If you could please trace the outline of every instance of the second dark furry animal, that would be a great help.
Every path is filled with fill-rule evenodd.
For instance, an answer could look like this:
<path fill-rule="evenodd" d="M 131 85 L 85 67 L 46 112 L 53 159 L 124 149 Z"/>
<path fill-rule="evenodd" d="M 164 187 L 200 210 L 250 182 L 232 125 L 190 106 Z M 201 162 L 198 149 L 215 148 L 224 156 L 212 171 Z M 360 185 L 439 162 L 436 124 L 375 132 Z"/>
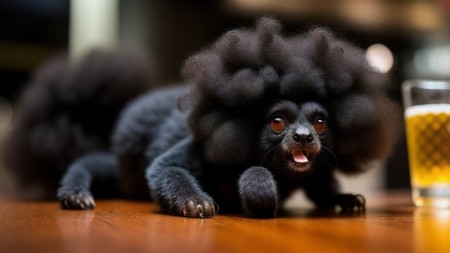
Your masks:
<path fill-rule="evenodd" d="M 333 172 L 337 170 L 352 173 L 363 171 L 371 161 L 386 158 L 394 144 L 398 119 L 396 106 L 387 96 L 388 78 L 374 70 L 366 61 L 363 51 L 338 38 L 326 29 L 316 28 L 301 35 L 289 37 L 283 35 L 280 22 L 269 18 L 261 18 L 254 29 L 239 29 L 228 32 L 210 47 L 189 58 L 184 65 L 183 74 L 192 85 L 154 92 L 139 98 L 127 106 L 122 113 L 112 137 L 111 152 L 90 153 L 74 161 L 63 178 L 58 196 L 64 208 L 87 209 L 94 207 L 95 186 L 118 184 L 118 192 L 127 196 L 144 196 L 149 193 L 165 212 L 188 217 L 212 217 L 220 206 L 221 211 L 243 211 L 252 216 L 274 216 L 281 203 L 294 189 L 303 187 L 307 195 L 318 207 L 331 208 L 338 205 L 345 209 L 364 208 L 362 196 L 340 193 Z M 182 111 L 177 110 L 177 102 Z"/>
<path fill-rule="evenodd" d="M 7 136 L 1 159 L 5 161 L 5 166 L 14 177 L 20 192 L 20 196 L 28 198 L 54 198 L 60 180 L 70 163 L 81 155 L 98 150 L 107 150 L 110 146 L 110 138 L 119 112 L 129 101 L 150 89 L 150 79 L 148 64 L 138 57 L 129 54 L 94 51 L 76 62 L 71 61 L 66 57 L 61 55 L 50 60 L 37 70 L 21 97 L 15 112 L 13 125 L 11 131 Z M 32 192 L 22 193 L 33 188 Z"/>

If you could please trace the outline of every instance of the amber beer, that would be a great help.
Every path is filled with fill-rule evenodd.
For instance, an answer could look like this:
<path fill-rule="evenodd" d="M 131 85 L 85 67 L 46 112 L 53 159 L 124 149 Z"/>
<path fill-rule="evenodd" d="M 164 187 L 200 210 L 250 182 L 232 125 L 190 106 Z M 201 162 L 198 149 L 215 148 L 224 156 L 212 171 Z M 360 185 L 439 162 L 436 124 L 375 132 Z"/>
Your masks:
<path fill-rule="evenodd" d="M 450 104 L 425 104 L 423 105 L 415 105 L 407 108 L 405 114 L 408 150 L 408 154 L 409 160 L 414 203 L 418 206 L 425 206 L 450 207 Z"/>

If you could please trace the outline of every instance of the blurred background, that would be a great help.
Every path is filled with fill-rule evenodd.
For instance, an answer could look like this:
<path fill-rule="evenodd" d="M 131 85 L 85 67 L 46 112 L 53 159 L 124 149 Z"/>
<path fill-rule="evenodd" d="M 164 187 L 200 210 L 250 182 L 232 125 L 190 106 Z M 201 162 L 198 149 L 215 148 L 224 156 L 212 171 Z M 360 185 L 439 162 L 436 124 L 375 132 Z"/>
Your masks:
<path fill-rule="evenodd" d="M 402 81 L 413 78 L 450 79 L 450 0 L 279 0 L 275 1 L 263 0 L 84 0 L 1 0 L 0 5 L 0 142 L 7 132 L 19 94 L 37 66 L 56 54 L 67 53 L 74 59 L 80 57 L 93 47 L 131 51 L 147 58 L 152 64 L 152 78 L 157 84 L 162 85 L 178 81 L 180 65 L 191 54 L 205 46 L 227 30 L 242 26 L 252 26 L 258 16 L 269 15 L 277 17 L 285 25 L 287 33 L 301 32 L 312 25 L 326 25 L 353 43 L 367 50 L 367 56 L 382 72 L 392 72 L 394 77 L 393 96 L 400 102 L 400 86 Z M 379 169 L 357 178 L 343 178 L 346 189 L 362 192 L 390 189 L 401 189 L 409 187 L 409 177 L 404 137 L 389 161 L 378 165 Z M 5 191 L 13 189 L 13 181 L 0 167 L 0 190 Z"/>

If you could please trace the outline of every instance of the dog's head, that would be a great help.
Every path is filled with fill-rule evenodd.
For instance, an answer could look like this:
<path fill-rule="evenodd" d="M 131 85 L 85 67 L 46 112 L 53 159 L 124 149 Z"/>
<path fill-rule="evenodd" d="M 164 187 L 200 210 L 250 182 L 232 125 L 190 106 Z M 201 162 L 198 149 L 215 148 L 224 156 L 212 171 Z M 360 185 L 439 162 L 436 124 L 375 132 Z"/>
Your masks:
<path fill-rule="evenodd" d="M 285 173 L 301 173 L 309 171 L 321 152 L 326 152 L 321 149 L 327 149 L 329 144 L 329 116 L 327 111 L 321 104 L 314 102 L 308 102 L 301 104 L 297 104 L 290 101 L 281 101 L 273 105 L 273 106 L 267 113 L 266 119 L 257 138 L 257 144 L 255 149 L 262 165 L 268 168 L 279 170 Z"/>
<path fill-rule="evenodd" d="M 279 21 L 269 18 L 261 18 L 254 29 L 239 29 L 230 31 L 217 40 L 212 46 L 201 51 L 191 57 L 185 62 L 182 72 L 185 78 L 194 84 L 192 92 L 180 101 L 192 107 L 189 122 L 194 137 L 205 145 L 205 159 L 214 163 L 254 163 L 280 170 L 306 171 L 325 149 L 332 152 L 339 169 L 344 172 L 355 172 L 363 170 L 369 161 L 386 158 L 395 142 L 399 117 L 397 106 L 387 95 L 389 77 L 373 69 L 366 60 L 364 51 L 338 38 L 326 28 L 315 28 L 296 36 L 284 36 Z"/>

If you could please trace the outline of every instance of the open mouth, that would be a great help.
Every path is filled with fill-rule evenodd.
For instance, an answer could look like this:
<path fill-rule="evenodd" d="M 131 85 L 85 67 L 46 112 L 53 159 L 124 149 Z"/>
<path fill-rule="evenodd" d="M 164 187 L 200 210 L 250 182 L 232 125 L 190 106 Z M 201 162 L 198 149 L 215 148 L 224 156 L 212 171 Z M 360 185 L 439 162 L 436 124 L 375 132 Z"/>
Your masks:
<path fill-rule="evenodd" d="M 309 152 L 305 150 L 296 150 L 290 152 L 289 166 L 291 170 L 298 171 L 307 171 L 310 167 L 310 152 Z"/>
<path fill-rule="evenodd" d="M 297 151 L 293 151 L 291 152 L 292 156 L 292 158 L 295 163 L 304 164 L 309 162 L 309 160 L 308 158 L 309 152 L 303 150 L 299 150 Z"/>

